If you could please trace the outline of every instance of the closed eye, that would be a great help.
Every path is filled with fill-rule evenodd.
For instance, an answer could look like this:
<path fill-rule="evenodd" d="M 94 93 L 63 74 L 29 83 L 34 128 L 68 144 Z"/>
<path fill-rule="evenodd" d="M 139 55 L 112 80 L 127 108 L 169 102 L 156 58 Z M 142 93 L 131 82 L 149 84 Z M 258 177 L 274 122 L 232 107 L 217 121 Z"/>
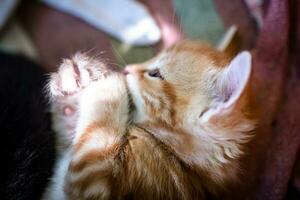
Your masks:
<path fill-rule="evenodd" d="M 148 71 L 148 74 L 150 77 L 159 78 L 162 80 L 164 79 L 161 74 L 159 70 L 160 69 L 155 69 Z"/>

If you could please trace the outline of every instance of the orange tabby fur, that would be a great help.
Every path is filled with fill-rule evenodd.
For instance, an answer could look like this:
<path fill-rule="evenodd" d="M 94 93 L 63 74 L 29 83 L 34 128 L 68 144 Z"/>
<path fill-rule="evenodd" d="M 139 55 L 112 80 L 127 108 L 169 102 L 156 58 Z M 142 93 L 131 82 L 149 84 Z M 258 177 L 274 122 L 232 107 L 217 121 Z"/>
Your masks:
<path fill-rule="evenodd" d="M 250 140 L 254 126 L 254 116 L 251 109 L 247 85 L 242 93 L 230 107 L 223 109 L 222 105 L 227 102 L 218 93 L 218 87 L 220 76 L 231 61 L 225 54 L 216 50 L 205 44 L 194 42 L 185 41 L 166 50 L 147 62 L 126 67 L 126 81 L 123 75 L 112 73 L 103 78 L 94 79 L 83 91 L 80 101 L 79 118 L 72 150 L 72 157 L 65 183 L 65 191 L 67 199 L 121 199 L 125 198 L 136 199 L 204 199 L 207 193 L 216 193 L 236 179 L 239 173 L 239 159 L 242 155 L 244 144 Z M 128 92 L 132 98 L 136 108 L 130 116 Z M 158 68 L 162 78 L 148 76 L 148 72 Z"/>

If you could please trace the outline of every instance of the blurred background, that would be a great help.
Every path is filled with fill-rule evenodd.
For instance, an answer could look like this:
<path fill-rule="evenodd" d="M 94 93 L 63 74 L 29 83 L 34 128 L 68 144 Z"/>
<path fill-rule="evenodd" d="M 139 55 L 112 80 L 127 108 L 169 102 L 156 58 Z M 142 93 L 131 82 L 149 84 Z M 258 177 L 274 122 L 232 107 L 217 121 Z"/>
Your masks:
<path fill-rule="evenodd" d="M 204 40 L 214 45 L 218 44 L 228 27 L 225 19 L 225 26 L 218 13 L 224 8 L 214 6 L 219 1 L 207 0 L 143 0 L 139 1 L 131 0 L 36 0 L 29 1 L 12 0 L 1 0 L 0 5 L 0 51 L 22 54 L 38 62 L 48 71 L 54 71 L 63 57 L 68 57 L 78 50 L 88 51 L 95 55 L 99 55 L 110 64 L 118 66 L 123 66 L 130 63 L 143 61 L 151 57 L 159 50 L 169 46 L 179 40 L 186 38 Z M 259 27 L 261 21 L 261 0 L 248 0 L 244 2 L 249 9 L 255 22 Z M 233 9 L 232 14 L 239 11 Z"/>
<path fill-rule="evenodd" d="M 97 55 L 113 67 L 121 67 L 131 63 L 144 61 L 178 41 L 186 38 L 206 41 L 215 46 L 220 46 L 225 41 L 234 41 L 235 53 L 243 49 L 251 50 L 253 61 L 252 85 L 254 97 L 263 110 L 255 141 L 249 148 L 249 155 L 245 158 L 246 167 L 243 181 L 226 199 L 255 199 L 263 200 L 300 199 L 300 126 L 299 122 L 300 72 L 300 1 L 292 0 L 124 0 L 0 0 L 0 122 L 1 128 L 0 153 L 4 161 L 0 175 L 0 199 L 18 200 L 25 199 L 38 199 L 42 192 L 50 176 L 54 161 L 54 139 L 51 133 L 49 111 L 44 86 L 48 79 L 44 73 L 56 70 L 63 58 L 68 57 L 78 51 L 87 51 L 92 55 Z"/>

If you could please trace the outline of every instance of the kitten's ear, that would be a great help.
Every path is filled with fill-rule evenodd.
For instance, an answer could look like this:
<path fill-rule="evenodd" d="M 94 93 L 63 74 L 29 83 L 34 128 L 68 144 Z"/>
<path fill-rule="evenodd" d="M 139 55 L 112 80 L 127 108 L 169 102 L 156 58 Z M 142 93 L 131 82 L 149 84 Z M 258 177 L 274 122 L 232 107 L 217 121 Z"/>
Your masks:
<path fill-rule="evenodd" d="M 229 65 L 221 74 L 218 78 L 216 82 L 216 104 L 217 104 L 216 108 L 212 108 L 207 114 L 208 114 L 207 118 L 213 114 L 221 114 L 220 112 L 227 110 L 235 105 L 241 96 L 246 87 L 250 77 L 251 71 L 251 54 L 247 51 L 243 51 L 233 58 Z"/>
<path fill-rule="evenodd" d="M 243 51 L 233 58 L 229 65 L 224 71 L 217 81 L 217 94 L 220 98 L 221 96 L 221 103 L 226 104 L 223 106 L 229 107 L 233 105 L 238 100 L 245 88 L 249 80 L 251 72 L 251 54 L 247 51 Z"/>

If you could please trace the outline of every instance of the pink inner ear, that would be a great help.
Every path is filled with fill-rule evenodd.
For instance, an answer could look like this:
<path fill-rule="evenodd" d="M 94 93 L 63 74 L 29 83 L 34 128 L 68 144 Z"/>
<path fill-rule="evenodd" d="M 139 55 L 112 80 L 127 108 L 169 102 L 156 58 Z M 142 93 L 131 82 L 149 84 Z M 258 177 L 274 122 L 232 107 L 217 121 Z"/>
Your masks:
<path fill-rule="evenodd" d="M 217 81 L 216 86 L 217 100 L 216 98 L 217 105 L 208 109 L 203 111 L 199 116 L 202 121 L 206 122 L 210 120 L 212 116 L 220 115 L 224 112 L 228 111 L 228 108 L 232 107 L 237 101 L 240 97 L 246 86 L 250 77 L 251 71 L 251 55 L 248 51 L 244 51 L 236 56 L 230 63 L 228 67 L 224 70 Z"/>
<path fill-rule="evenodd" d="M 230 63 L 229 65 L 224 71 L 219 81 L 218 86 L 220 94 L 222 98 L 222 102 L 220 103 L 224 104 L 224 107 L 229 107 L 231 106 L 238 100 L 245 88 L 249 79 L 251 72 L 251 55 L 248 51 L 244 51 L 236 56 Z"/>

